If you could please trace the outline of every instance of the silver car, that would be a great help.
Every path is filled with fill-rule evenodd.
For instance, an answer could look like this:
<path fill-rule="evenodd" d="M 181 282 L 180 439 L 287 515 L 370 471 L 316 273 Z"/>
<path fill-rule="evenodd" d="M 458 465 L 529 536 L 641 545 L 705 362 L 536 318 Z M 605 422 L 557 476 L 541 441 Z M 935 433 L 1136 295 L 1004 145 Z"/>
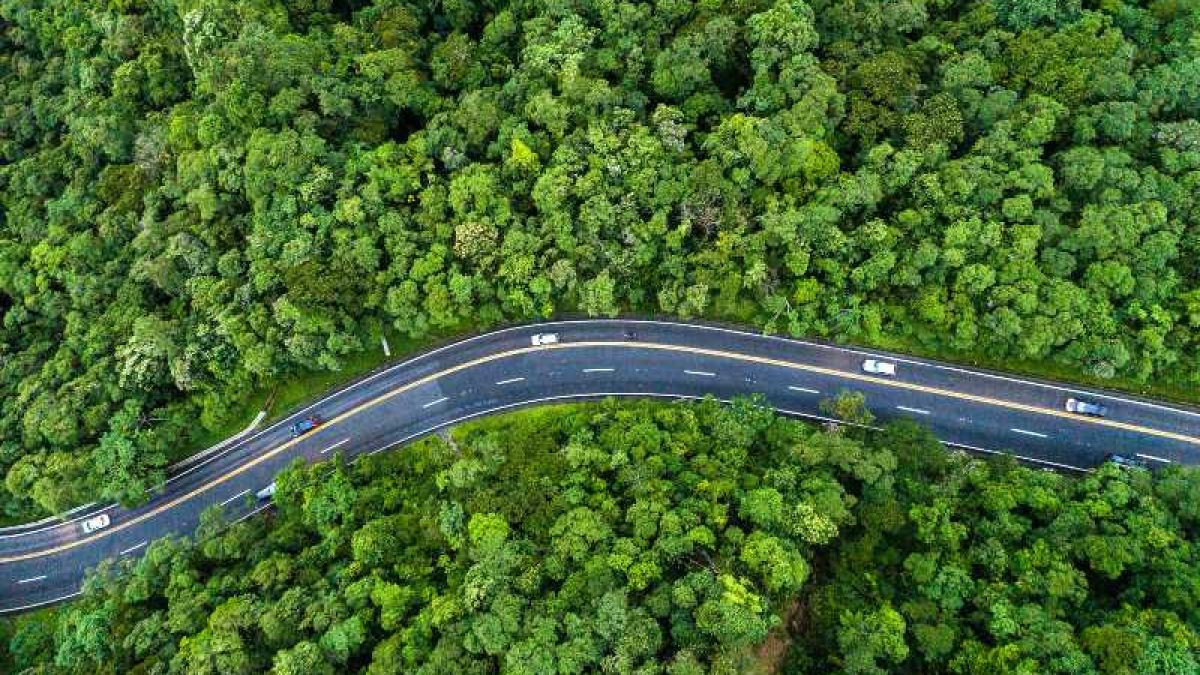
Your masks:
<path fill-rule="evenodd" d="M 1103 417 L 1107 415 L 1107 407 L 1101 404 L 1073 398 L 1069 398 L 1066 402 L 1065 407 L 1066 411 L 1078 414 L 1087 415 L 1098 417 Z"/>

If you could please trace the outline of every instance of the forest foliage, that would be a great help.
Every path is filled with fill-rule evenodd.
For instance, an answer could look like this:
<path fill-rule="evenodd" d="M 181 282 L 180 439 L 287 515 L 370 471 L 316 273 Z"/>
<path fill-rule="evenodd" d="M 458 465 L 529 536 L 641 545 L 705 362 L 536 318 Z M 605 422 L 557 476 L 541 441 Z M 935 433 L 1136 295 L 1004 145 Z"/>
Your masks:
<path fill-rule="evenodd" d="M 305 369 L 337 369 L 389 327 L 412 337 L 455 326 L 541 317 L 566 309 L 607 316 L 624 309 L 736 319 L 779 331 L 869 342 L 895 340 L 943 354 L 986 352 L 997 358 L 1053 361 L 1087 376 L 1196 381 L 1200 370 L 1200 51 L 1197 3 L 1051 0 L 782 0 L 696 1 L 388 0 L 0 0 L 0 467 L 4 472 L 2 509 L 57 511 L 95 497 L 137 502 L 157 483 L 180 438 L 230 419 L 244 393 Z"/>
<path fill-rule="evenodd" d="M 450 443 L 437 437 L 355 462 L 298 463 L 279 477 L 275 513 L 227 526 L 211 511 L 194 540 L 171 538 L 153 542 L 142 558 L 106 565 L 87 579 L 84 596 L 49 616 L 22 617 L 6 636 L 10 671 L 31 675 L 74 673 L 236 675 L 269 671 L 278 675 L 445 673 L 563 674 L 589 672 L 653 674 L 753 673 L 1175 675 L 1200 672 L 1200 551 L 1200 471 L 1173 467 L 1155 474 L 1108 465 L 1083 478 L 1019 467 L 1006 458 L 985 461 L 947 452 L 927 431 L 907 421 L 867 437 L 846 427 L 828 431 L 778 417 L 750 399 L 732 404 L 616 402 L 517 413 L 457 429 Z"/>

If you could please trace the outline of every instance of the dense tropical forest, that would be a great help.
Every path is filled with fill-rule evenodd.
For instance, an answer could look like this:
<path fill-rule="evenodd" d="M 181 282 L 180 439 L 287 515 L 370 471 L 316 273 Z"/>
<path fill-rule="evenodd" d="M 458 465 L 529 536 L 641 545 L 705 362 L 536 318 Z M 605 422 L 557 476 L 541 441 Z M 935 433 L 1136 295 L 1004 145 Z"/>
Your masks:
<path fill-rule="evenodd" d="M 338 369 L 388 331 L 416 337 L 575 310 L 602 316 L 626 310 L 739 320 L 781 332 L 1052 364 L 1081 376 L 1200 383 L 1200 9 L 1191 1 L 967 0 L 659 0 L 655 2 L 503 0 L 0 0 L 0 513 L 56 512 L 92 498 L 142 500 L 186 438 L 246 414 L 242 396 L 297 372 Z"/>
<path fill-rule="evenodd" d="M 6 672 L 234 675 L 271 671 L 277 675 L 444 673 L 566 674 L 588 672 L 686 675 L 712 673 L 1180 675 L 1200 672 L 1200 471 L 1124 471 L 1110 464 L 1083 479 L 947 453 L 929 433 L 909 422 L 867 437 L 848 428 L 819 429 L 779 417 L 744 399 L 733 404 L 606 403 L 520 413 L 459 428 L 448 440 L 435 438 L 347 465 L 339 460 L 289 469 L 278 480 L 277 513 L 224 527 L 218 513 L 209 513 L 194 541 L 169 539 L 153 542 L 142 559 L 103 568 L 87 580 L 85 596 L 52 614 L 24 616 L 8 626 Z"/>

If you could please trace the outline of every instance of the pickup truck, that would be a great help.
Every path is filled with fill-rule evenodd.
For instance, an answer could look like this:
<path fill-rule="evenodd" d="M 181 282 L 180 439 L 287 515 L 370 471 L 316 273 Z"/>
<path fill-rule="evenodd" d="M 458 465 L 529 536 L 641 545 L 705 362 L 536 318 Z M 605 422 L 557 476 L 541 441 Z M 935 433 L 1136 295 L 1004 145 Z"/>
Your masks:
<path fill-rule="evenodd" d="M 1114 453 L 1110 453 L 1105 457 L 1105 461 L 1116 465 L 1124 469 L 1147 469 L 1146 463 L 1137 458 Z"/>

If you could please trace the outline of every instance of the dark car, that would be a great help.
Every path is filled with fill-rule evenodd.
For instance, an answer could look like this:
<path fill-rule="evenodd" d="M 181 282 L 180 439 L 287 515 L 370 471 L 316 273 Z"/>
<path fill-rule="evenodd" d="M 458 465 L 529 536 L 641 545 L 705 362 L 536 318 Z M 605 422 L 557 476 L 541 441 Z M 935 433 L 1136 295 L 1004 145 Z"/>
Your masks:
<path fill-rule="evenodd" d="M 320 421 L 316 416 L 311 416 L 298 421 L 291 426 L 291 435 L 294 437 L 299 437 L 311 431 L 320 425 Z"/>
<path fill-rule="evenodd" d="M 623 338 L 626 340 L 637 340 L 638 335 L 635 331 L 629 330 L 625 330 L 623 333 Z"/>
<path fill-rule="evenodd" d="M 1069 412 L 1099 417 L 1107 416 L 1108 408 L 1102 404 L 1073 398 L 1069 398 L 1065 405 L 1065 409 Z"/>
<path fill-rule="evenodd" d="M 1137 458 L 1113 453 L 1109 453 L 1105 458 L 1105 462 L 1110 462 L 1124 469 L 1143 469 L 1147 468 L 1145 462 Z"/>

